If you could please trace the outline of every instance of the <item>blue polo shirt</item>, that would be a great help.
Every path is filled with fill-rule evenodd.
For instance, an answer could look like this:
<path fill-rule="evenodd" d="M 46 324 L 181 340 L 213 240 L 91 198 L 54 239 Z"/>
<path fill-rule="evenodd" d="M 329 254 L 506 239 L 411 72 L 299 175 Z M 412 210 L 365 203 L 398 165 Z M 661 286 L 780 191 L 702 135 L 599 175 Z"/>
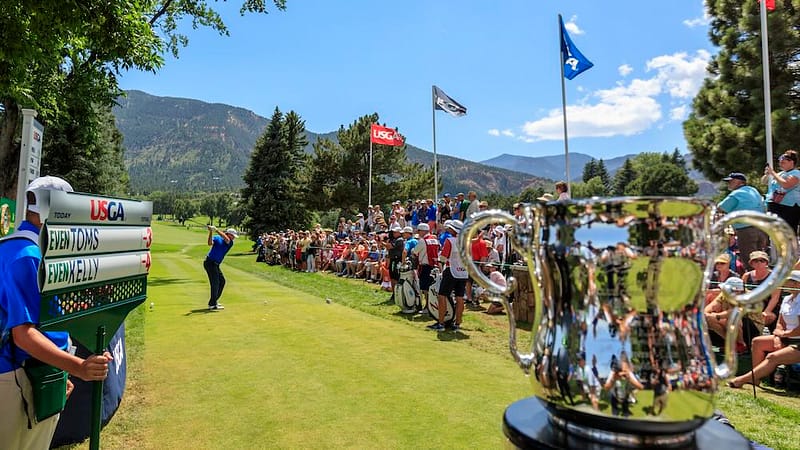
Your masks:
<path fill-rule="evenodd" d="M 231 238 L 230 243 L 226 244 L 224 239 L 221 236 L 217 235 L 213 237 L 212 246 L 207 256 L 207 258 L 219 264 L 221 264 L 228 251 L 232 248 L 234 242 Z"/>
<path fill-rule="evenodd" d="M 745 185 L 733 190 L 721 203 L 717 206 L 727 213 L 738 211 L 752 211 L 765 212 L 765 207 L 764 201 L 759 191 L 751 186 Z M 739 229 L 748 227 L 750 225 L 740 224 L 733 224 L 733 228 Z"/>
<path fill-rule="evenodd" d="M 40 295 L 38 287 L 38 267 L 41 260 L 41 252 L 37 244 L 25 238 L 18 238 L 0 242 L 0 337 L 2 341 L 0 348 L 0 373 L 5 373 L 19 368 L 21 363 L 30 357 L 27 353 L 15 346 L 13 354 L 8 340 L 12 329 L 17 326 L 25 324 L 39 325 Z M 68 348 L 68 334 L 63 332 L 47 332 L 43 334 L 63 350 Z M 39 230 L 29 222 L 23 221 L 18 230 L 32 231 L 38 235 Z"/>

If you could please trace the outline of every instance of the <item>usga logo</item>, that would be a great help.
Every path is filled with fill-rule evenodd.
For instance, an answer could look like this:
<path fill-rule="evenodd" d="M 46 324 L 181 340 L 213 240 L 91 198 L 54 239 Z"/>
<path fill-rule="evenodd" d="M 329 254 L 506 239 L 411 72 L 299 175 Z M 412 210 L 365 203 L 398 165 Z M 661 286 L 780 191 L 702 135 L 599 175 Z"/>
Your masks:
<path fill-rule="evenodd" d="M 397 134 L 395 131 L 380 130 L 375 129 L 374 131 L 373 129 L 373 137 L 377 139 L 386 140 L 394 140 L 398 139 Z"/>
<path fill-rule="evenodd" d="M 122 202 L 91 199 L 90 214 L 90 219 L 93 221 L 107 221 L 125 220 L 124 211 Z"/>

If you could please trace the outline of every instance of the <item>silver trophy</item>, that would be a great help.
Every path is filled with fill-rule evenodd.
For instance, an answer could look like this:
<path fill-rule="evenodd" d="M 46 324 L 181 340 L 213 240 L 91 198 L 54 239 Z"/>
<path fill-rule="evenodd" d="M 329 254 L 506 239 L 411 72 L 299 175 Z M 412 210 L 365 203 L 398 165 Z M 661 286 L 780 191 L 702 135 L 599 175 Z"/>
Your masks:
<path fill-rule="evenodd" d="M 690 198 L 603 198 L 524 205 L 521 217 L 495 210 L 473 214 L 459 238 L 461 254 L 472 277 L 488 291 L 503 298 L 510 322 L 510 350 L 515 360 L 530 379 L 535 394 L 546 409 L 548 422 L 568 435 L 612 446 L 683 446 L 694 441 L 694 432 L 714 414 L 713 398 L 719 381 L 732 375 L 736 368 L 735 329 L 745 311 L 756 308 L 789 275 L 798 246 L 793 231 L 779 217 L 753 212 L 737 212 L 718 218 L 714 203 Z M 704 300 L 715 257 L 727 249 L 723 230 L 728 226 L 754 226 L 766 232 L 776 253 L 771 275 L 751 291 L 738 295 L 722 283 L 721 290 L 732 305 L 723 361 L 716 360 L 703 318 Z M 493 283 L 471 259 L 469 244 L 478 231 L 492 224 L 510 225 L 509 239 L 513 248 L 524 258 L 536 298 L 531 315 L 533 340 L 529 353 L 517 347 L 514 308 L 507 301 L 517 282 L 511 278 L 505 287 Z"/>

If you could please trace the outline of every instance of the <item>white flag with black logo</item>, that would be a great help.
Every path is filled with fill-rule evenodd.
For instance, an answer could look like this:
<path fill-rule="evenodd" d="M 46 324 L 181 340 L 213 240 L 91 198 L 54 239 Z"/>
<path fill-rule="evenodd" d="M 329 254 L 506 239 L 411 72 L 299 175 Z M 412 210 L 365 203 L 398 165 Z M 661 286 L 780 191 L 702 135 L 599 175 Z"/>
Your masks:
<path fill-rule="evenodd" d="M 447 95 L 440 89 L 434 85 L 433 88 L 434 101 L 435 109 L 442 110 L 456 117 L 465 116 L 468 109 Z"/>

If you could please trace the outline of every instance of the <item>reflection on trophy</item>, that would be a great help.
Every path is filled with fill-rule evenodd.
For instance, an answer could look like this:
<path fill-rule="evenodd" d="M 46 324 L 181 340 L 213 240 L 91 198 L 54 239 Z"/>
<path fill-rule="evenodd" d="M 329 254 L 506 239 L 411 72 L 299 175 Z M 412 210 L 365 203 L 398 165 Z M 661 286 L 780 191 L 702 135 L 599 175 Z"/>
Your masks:
<path fill-rule="evenodd" d="M 718 362 L 711 348 L 703 313 L 706 285 L 716 257 L 725 247 L 723 228 L 735 223 L 758 227 L 768 234 L 778 254 L 772 274 L 755 290 L 743 293 L 722 286 L 722 293 L 733 306 L 728 323 L 733 328 L 740 321 L 742 310 L 766 297 L 783 282 L 791 269 L 797 244 L 789 227 L 778 217 L 752 212 L 737 212 L 713 221 L 716 210 L 712 203 L 690 198 L 598 198 L 565 202 L 553 202 L 525 205 L 523 221 L 499 210 L 474 214 L 460 236 L 462 256 L 472 277 L 495 296 L 502 296 L 510 320 L 510 352 L 531 381 L 535 396 L 514 403 L 505 411 L 504 430 L 511 443 L 519 447 L 556 448 L 650 447 L 697 448 L 710 444 L 737 447 L 747 440 L 710 419 L 714 411 L 713 398 L 719 381 L 736 372 L 735 333 L 728 333 L 724 359 Z M 509 236 L 512 247 L 524 257 L 536 301 L 526 315 L 533 318 L 531 351 L 524 352 L 517 347 L 514 309 L 508 302 L 517 282 L 512 278 L 505 287 L 492 283 L 471 260 L 467 244 L 480 229 L 492 222 L 513 226 Z"/>

